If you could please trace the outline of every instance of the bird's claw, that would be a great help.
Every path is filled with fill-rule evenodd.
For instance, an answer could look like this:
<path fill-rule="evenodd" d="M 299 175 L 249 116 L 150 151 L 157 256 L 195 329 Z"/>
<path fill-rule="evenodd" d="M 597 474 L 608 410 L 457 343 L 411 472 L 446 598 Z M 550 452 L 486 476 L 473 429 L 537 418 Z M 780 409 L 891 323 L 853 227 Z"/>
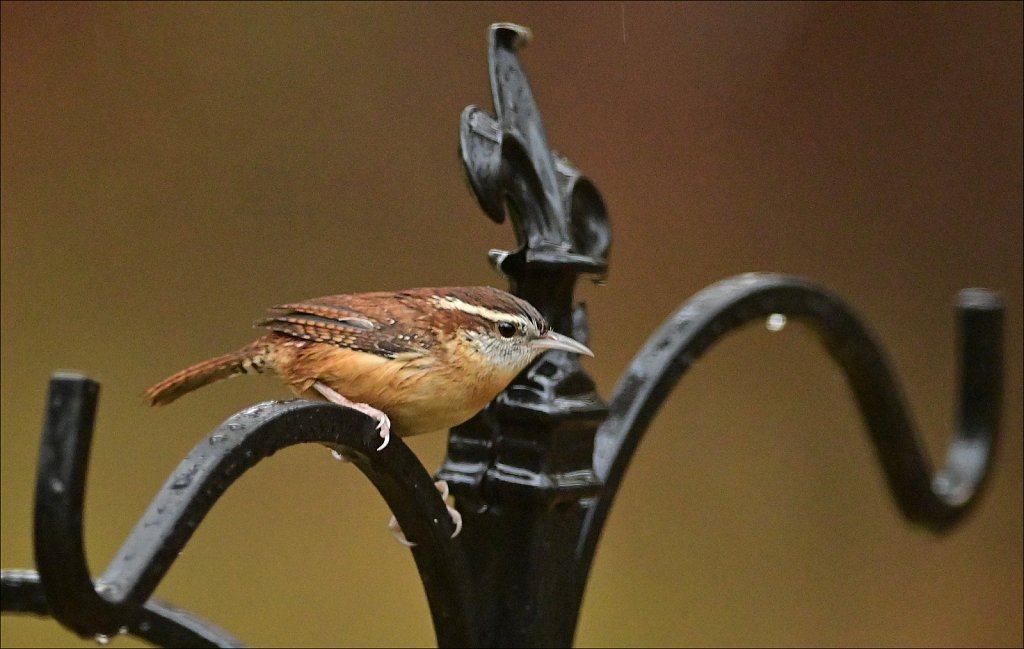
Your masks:
<path fill-rule="evenodd" d="M 388 529 L 397 541 L 404 546 L 409 547 L 415 547 L 416 543 L 408 541 L 397 521 L 398 520 L 393 514 L 388 524 Z"/>
<path fill-rule="evenodd" d="M 383 440 L 381 444 L 377 449 L 378 452 L 382 450 L 389 444 L 391 425 L 390 419 L 385 413 L 380 413 L 380 416 L 378 420 L 378 424 L 376 428 L 379 432 L 380 436 Z"/>
<path fill-rule="evenodd" d="M 460 512 L 453 507 L 447 504 L 447 499 L 449 495 L 449 488 L 445 480 L 440 480 L 435 482 L 435 486 L 438 490 L 454 525 L 455 529 L 450 538 L 454 538 L 459 535 L 462 529 L 462 516 Z M 389 522 L 388 527 L 392 534 L 398 542 L 407 547 L 415 547 L 416 543 L 409 541 L 402 531 L 395 516 L 392 516 Z"/>

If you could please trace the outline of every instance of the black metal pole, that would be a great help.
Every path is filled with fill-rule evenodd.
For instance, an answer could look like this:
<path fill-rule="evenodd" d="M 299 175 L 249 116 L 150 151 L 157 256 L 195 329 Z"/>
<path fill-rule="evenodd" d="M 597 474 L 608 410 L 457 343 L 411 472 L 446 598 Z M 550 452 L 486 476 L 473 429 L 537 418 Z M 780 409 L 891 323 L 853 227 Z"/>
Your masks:
<path fill-rule="evenodd" d="M 438 475 L 449 482 L 465 517 L 465 538 L 478 608 L 479 646 L 569 646 L 577 626 L 571 594 L 581 590 L 575 565 L 575 546 L 590 500 L 602 486 L 593 471 L 593 439 L 608 410 L 574 354 L 548 353 L 522 374 L 484 413 L 451 432 L 449 457 Z M 516 25 L 498 24 L 490 28 L 490 74 L 496 119 L 471 105 L 462 115 L 461 149 L 466 171 L 482 208 L 493 219 L 501 223 L 508 205 L 520 248 L 512 252 L 492 251 L 492 259 L 510 281 L 513 292 L 533 303 L 558 331 L 586 341 L 586 315 L 573 301 L 575 282 L 581 273 L 604 274 L 610 239 L 605 209 L 594 187 L 566 160 L 551 154 L 537 106 L 515 51 L 527 41 L 530 32 Z"/>

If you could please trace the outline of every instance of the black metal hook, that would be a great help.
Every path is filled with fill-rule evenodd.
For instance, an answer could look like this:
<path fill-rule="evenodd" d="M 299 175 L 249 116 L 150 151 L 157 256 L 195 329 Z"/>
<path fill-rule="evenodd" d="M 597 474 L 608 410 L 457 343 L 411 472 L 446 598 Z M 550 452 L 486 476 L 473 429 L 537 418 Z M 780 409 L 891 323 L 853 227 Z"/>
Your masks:
<path fill-rule="evenodd" d="M 223 630 L 187 612 L 152 598 L 139 610 L 135 619 L 121 628 L 118 633 L 128 633 L 159 646 L 170 647 L 244 647 L 245 645 Z M 4 570 L 0 573 L 1 599 L 4 612 L 28 613 L 38 615 L 53 615 L 46 598 L 40 577 L 37 571 Z M 102 640 L 110 637 L 99 633 L 94 639 Z"/>
<path fill-rule="evenodd" d="M 240 642 L 222 630 L 186 612 L 155 600 L 146 601 L 134 608 L 116 605 L 98 594 L 87 566 L 84 551 L 82 508 L 99 385 L 94 381 L 75 374 L 57 374 L 51 380 L 38 466 L 35 513 L 35 555 L 39 571 L 4 570 L 0 573 L 2 610 L 52 616 L 80 635 L 102 638 L 122 633 L 129 633 L 163 646 L 242 646 Z"/>
<path fill-rule="evenodd" d="M 88 637 L 140 631 L 145 603 L 208 511 L 224 491 L 255 463 L 290 445 L 311 442 L 327 443 L 342 450 L 371 481 L 386 500 L 408 537 L 418 542 L 413 553 L 425 587 L 441 645 L 469 645 L 473 636 L 473 606 L 465 557 L 459 539 L 450 539 L 454 528 L 428 474 L 406 445 L 396 438 L 381 452 L 375 450 L 379 442 L 371 419 L 355 411 L 328 404 L 305 401 L 267 402 L 239 411 L 199 443 L 171 475 L 103 575 L 94 584 L 85 560 L 82 530 L 82 506 L 98 384 L 78 375 L 58 375 L 52 379 L 38 473 L 35 527 L 35 551 L 41 586 L 52 615 L 78 634 Z M 222 638 L 216 644 L 238 644 L 233 638 Z"/>
<path fill-rule="evenodd" d="M 781 314 L 808 324 L 819 336 L 827 350 L 845 372 L 858 403 L 894 499 L 905 517 L 939 532 L 960 520 L 972 508 L 989 472 L 998 430 L 1002 376 L 1002 301 L 996 293 L 982 289 L 968 289 L 960 292 L 957 302 L 960 330 L 960 423 L 953 436 L 943 468 L 935 474 L 920 443 L 901 390 L 880 345 L 838 295 L 801 278 L 768 273 L 750 273 L 718 282 L 697 294 L 674 312 L 638 353 L 616 387 L 610 403 L 610 417 L 600 426 L 595 444 L 595 471 L 606 483 L 582 531 L 578 548 L 582 571 L 588 571 L 600 533 L 626 469 L 651 420 L 679 379 L 703 353 L 725 334 L 753 320 Z"/>

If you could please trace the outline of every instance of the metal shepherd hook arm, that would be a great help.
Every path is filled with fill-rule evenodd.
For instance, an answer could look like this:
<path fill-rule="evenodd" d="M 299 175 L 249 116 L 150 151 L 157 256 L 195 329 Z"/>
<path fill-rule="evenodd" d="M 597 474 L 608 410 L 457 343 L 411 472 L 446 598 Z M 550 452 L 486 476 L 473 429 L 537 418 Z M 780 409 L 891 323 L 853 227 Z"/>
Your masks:
<path fill-rule="evenodd" d="M 829 353 L 847 375 L 895 501 L 906 518 L 940 532 L 952 526 L 969 511 L 989 474 L 998 430 L 1002 379 L 1002 301 L 996 293 L 983 289 L 964 289 L 956 301 L 960 330 L 960 416 L 942 469 L 935 474 L 918 438 L 904 396 L 881 346 L 838 295 L 801 278 L 769 273 L 751 273 L 724 280 L 701 291 L 672 315 L 639 352 L 616 387 L 609 406 L 610 416 L 600 427 L 595 442 L 595 471 L 606 483 L 581 533 L 579 552 L 582 571 L 587 572 L 600 533 L 623 476 L 645 430 L 672 389 L 694 362 L 725 334 L 749 322 L 779 313 L 802 322 L 817 333 Z"/>
<path fill-rule="evenodd" d="M 299 443 L 320 442 L 338 446 L 371 481 L 391 507 L 403 530 L 419 544 L 412 550 L 427 594 L 440 645 L 470 645 L 473 617 L 466 560 L 459 539 L 451 539 L 453 525 L 428 473 L 406 445 L 396 438 L 381 453 L 374 450 L 379 442 L 373 420 L 355 411 L 330 404 L 299 400 L 258 404 L 235 414 L 199 443 L 171 475 L 101 578 L 93 581 L 85 560 L 82 517 L 86 477 L 99 384 L 80 375 L 58 374 L 51 380 L 37 478 L 34 542 L 38 574 L 30 571 L 3 571 L 4 609 L 51 615 L 83 637 L 104 637 L 126 632 L 165 646 L 241 646 L 238 640 L 187 613 L 148 599 L 214 503 L 244 472 L 276 451 Z"/>

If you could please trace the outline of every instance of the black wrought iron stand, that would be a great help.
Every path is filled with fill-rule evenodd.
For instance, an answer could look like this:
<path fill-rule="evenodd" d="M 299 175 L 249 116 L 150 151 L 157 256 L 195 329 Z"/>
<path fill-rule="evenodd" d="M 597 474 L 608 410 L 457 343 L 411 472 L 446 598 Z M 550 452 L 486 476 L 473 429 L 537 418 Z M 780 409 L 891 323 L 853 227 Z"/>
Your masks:
<path fill-rule="evenodd" d="M 529 368 L 481 414 L 451 431 L 447 458 L 438 475 L 449 482 L 465 521 L 464 533 L 451 540 L 452 524 L 426 470 L 400 439 L 378 452 L 374 423 L 360 413 L 332 405 L 298 400 L 266 402 L 238 412 L 204 439 L 171 475 L 103 575 L 94 580 L 86 564 L 82 538 L 83 499 L 99 384 L 80 375 L 56 374 L 51 380 L 37 476 L 34 538 L 37 571 L 5 570 L 2 574 L 2 611 L 50 615 L 81 636 L 103 638 L 126 632 L 164 646 L 241 646 L 234 636 L 150 596 L 215 501 L 242 473 L 279 449 L 299 443 L 328 442 L 342 447 L 380 492 L 415 546 L 412 550 L 426 593 L 440 646 L 571 646 L 596 544 L 624 474 L 646 428 L 667 395 L 696 359 L 728 332 L 748 322 L 779 314 L 809 324 L 847 375 L 896 502 L 906 517 L 938 531 L 950 527 L 969 510 L 988 474 L 1000 411 L 1002 306 L 998 295 L 978 288 L 961 292 L 959 300 L 961 372 L 960 419 L 943 468 L 935 474 L 922 450 L 898 384 L 881 347 L 846 304 L 829 291 L 800 278 L 758 272 L 715 283 L 684 303 L 638 352 L 606 405 L 574 355 L 550 351 Z M 533 303 L 559 332 L 587 341 L 587 314 L 573 298 L 577 278 L 605 274 L 610 243 L 608 216 L 596 188 L 566 159 L 549 149 L 537 106 L 516 53 L 529 32 L 513 24 L 495 24 L 489 31 L 490 71 L 495 117 L 472 105 L 463 112 L 460 136 L 462 160 L 482 210 L 498 224 L 510 215 L 520 247 L 511 252 L 491 251 L 491 259 L 510 282 L 512 291 Z"/>

